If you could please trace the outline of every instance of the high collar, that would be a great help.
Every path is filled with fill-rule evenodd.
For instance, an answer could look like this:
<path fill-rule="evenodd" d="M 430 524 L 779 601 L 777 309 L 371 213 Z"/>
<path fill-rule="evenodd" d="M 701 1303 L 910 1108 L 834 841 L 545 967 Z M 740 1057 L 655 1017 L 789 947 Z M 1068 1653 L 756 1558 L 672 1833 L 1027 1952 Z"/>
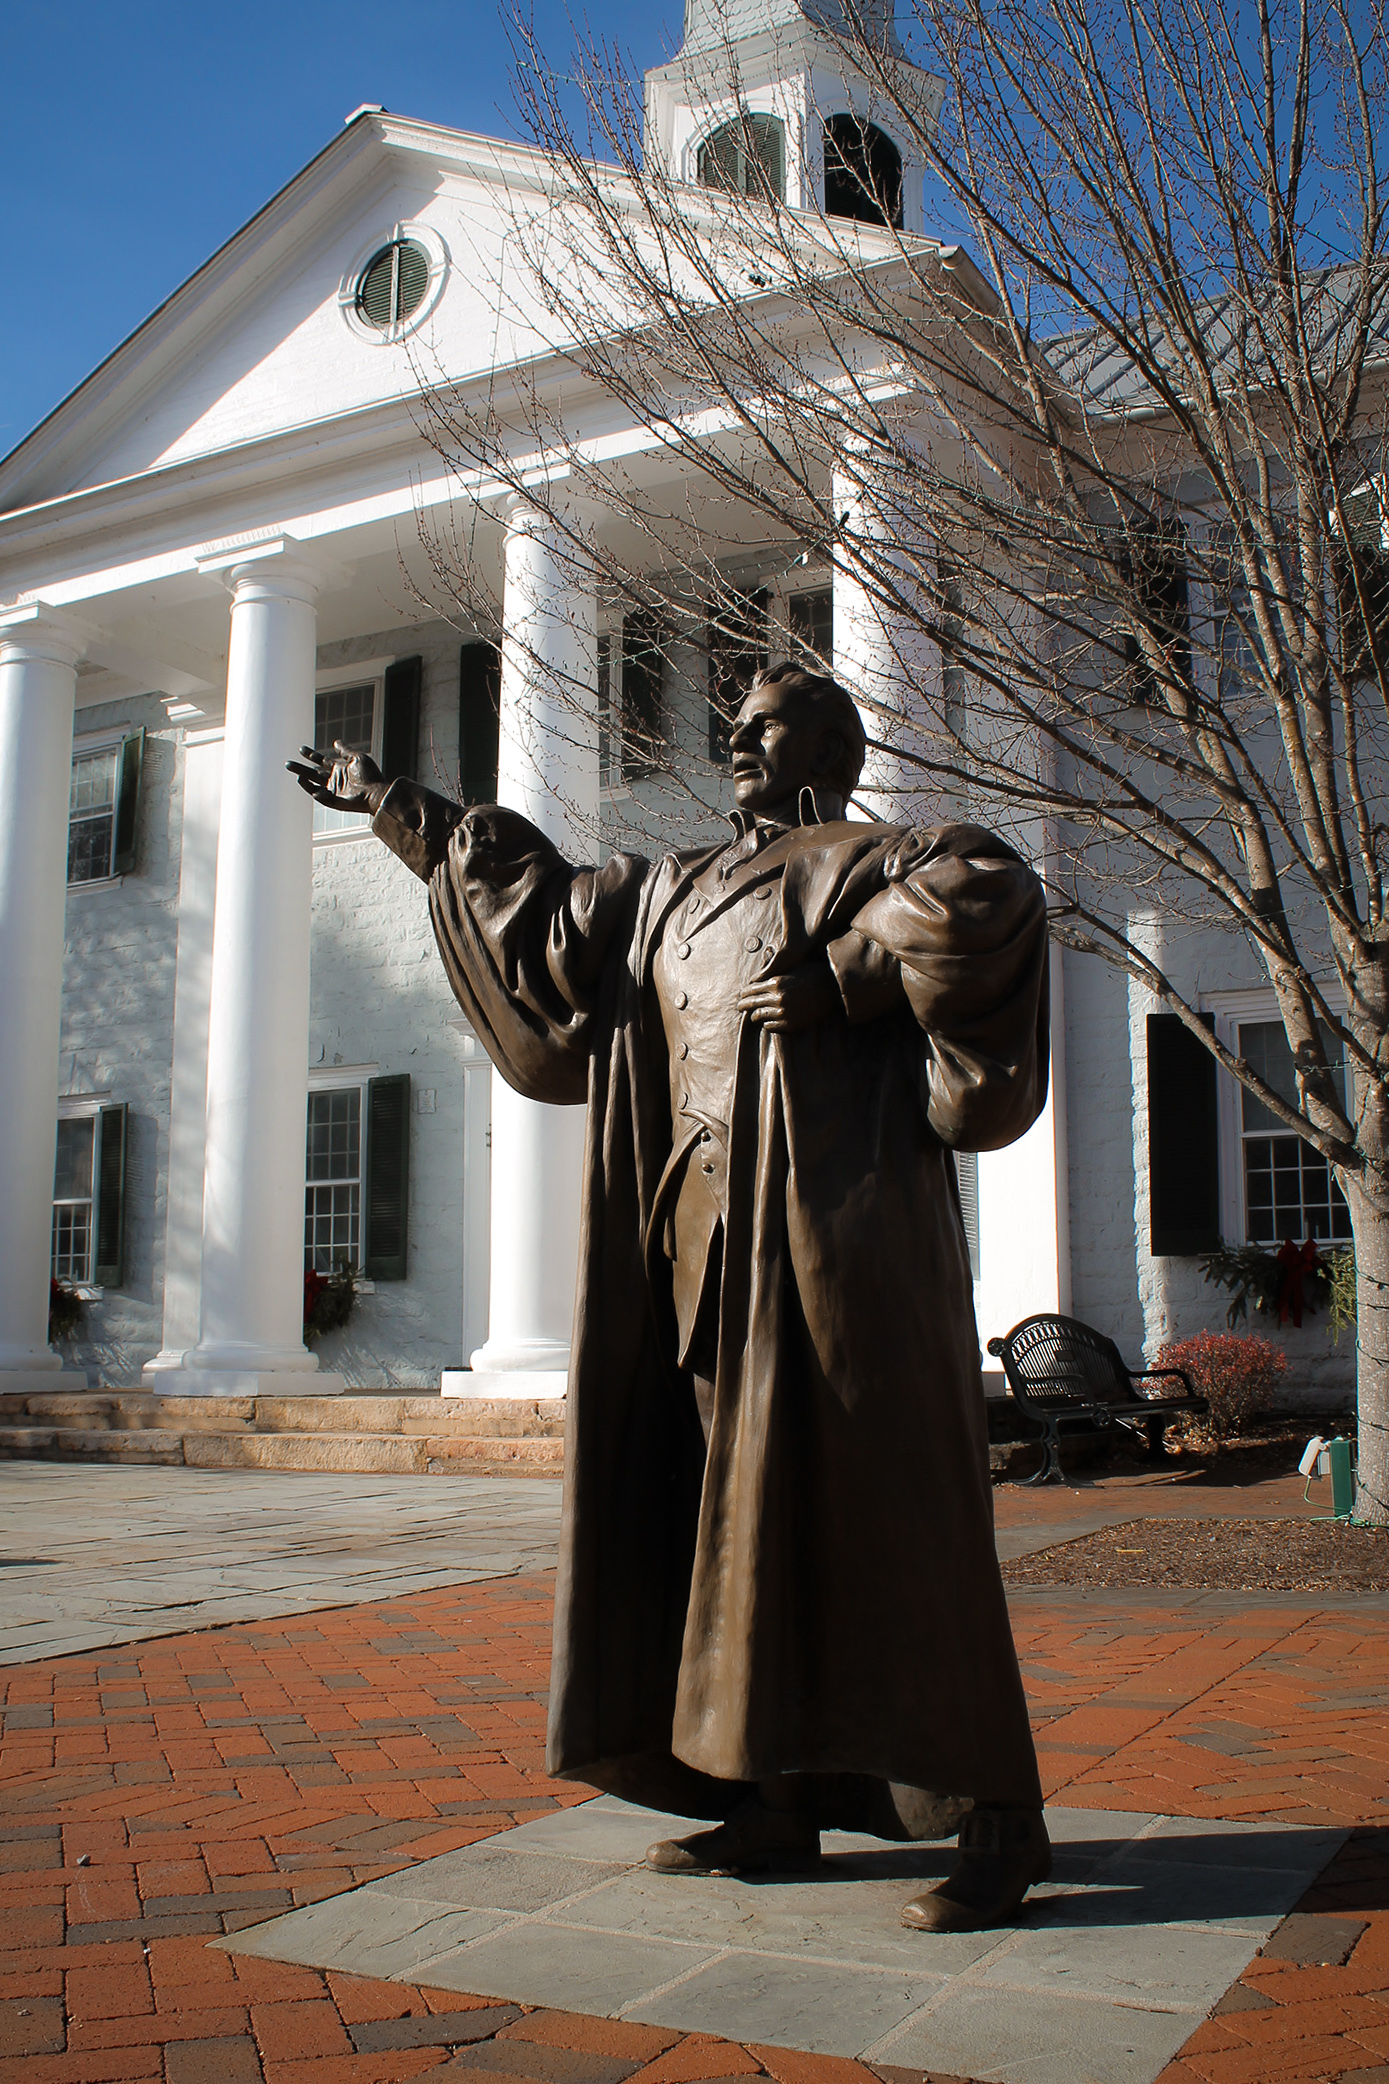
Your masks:
<path fill-rule="evenodd" d="M 796 824 L 803 827 L 819 825 L 842 820 L 844 813 L 843 797 L 829 790 L 806 785 L 799 793 Z M 736 806 L 729 814 L 729 820 L 738 838 L 745 838 L 755 827 L 769 834 L 783 832 L 792 828 L 788 821 L 757 817 Z"/>

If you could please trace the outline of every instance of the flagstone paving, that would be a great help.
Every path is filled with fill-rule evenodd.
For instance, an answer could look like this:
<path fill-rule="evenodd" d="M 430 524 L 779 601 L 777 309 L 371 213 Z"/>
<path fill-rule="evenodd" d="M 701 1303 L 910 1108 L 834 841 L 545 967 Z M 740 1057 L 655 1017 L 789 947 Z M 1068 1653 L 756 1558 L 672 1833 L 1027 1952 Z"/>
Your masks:
<path fill-rule="evenodd" d="M 1017 2078 L 1020 2084 L 1150 2084 L 1341 1846 L 1343 1831 L 1216 1823 L 1062 1807 L 1050 1811 L 1056 1869 L 1017 1928 L 933 1938 L 901 1929 L 900 1903 L 943 1874 L 951 1847 L 887 1847 L 875 1839 L 827 1832 L 822 1873 L 794 1881 L 659 1877 L 640 1865 L 647 1843 L 700 1827 L 603 1797 L 225 1939 L 231 1952 L 423 1982 L 515 2002 L 568 2002 L 608 2017 L 910 2067 L 929 2064 L 972 2076 Z"/>
<path fill-rule="evenodd" d="M 454 1476 L 362 1476 L 97 1466 L 18 1461 L 0 1464 L 0 1665 L 197 1629 L 552 1567 L 557 1555 L 561 1485 L 550 1480 Z"/>
<path fill-rule="evenodd" d="M 171 1632 L 265 1618 L 549 1567 L 556 1561 L 560 1513 L 560 1483 L 536 1478 L 384 1476 L 147 1468 L 13 1461 L 0 1464 L 0 1665 L 157 1637 Z M 1007 1560 L 1139 1514 L 1201 1515 L 1212 1510 L 1212 1491 L 1175 1463 L 1169 1471 L 1075 1479 L 1033 1491 L 1009 1484 L 995 1491 L 999 1553 Z M 1301 1479 L 1287 1476 L 1237 1491 L 1241 1514 L 1313 1514 L 1321 1507 L 1303 1502 Z"/>

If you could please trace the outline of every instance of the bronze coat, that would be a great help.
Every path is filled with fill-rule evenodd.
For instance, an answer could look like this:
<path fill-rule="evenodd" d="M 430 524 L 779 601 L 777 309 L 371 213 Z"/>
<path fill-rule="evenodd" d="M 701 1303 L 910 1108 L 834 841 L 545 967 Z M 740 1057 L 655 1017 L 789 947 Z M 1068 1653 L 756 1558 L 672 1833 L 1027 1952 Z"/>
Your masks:
<path fill-rule="evenodd" d="M 669 1071 L 651 964 L 669 918 L 719 848 L 576 870 L 519 815 L 492 807 L 467 813 L 397 782 L 375 827 L 429 881 L 432 921 L 452 988 L 499 1071 L 534 1100 L 588 1105 L 588 1144 L 566 1438 L 566 1483 L 549 1720 L 549 1770 L 685 1815 L 722 1815 L 758 1777 L 788 1771 L 818 1775 L 822 1818 L 902 1837 L 929 1829 L 931 1804 L 913 1791 L 1033 1804 L 1041 1795 L 995 1550 L 972 1285 L 950 1149 L 995 1149 L 1021 1136 L 1043 1107 L 1047 1078 L 1046 929 L 1040 882 L 1006 844 L 971 825 L 916 831 L 858 823 L 801 826 L 739 874 L 776 876 L 771 975 L 828 950 L 850 1011 L 883 1004 L 882 972 L 901 965 L 891 1010 L 780 1036 L 743 1022 L 728 1145 L 728 1209 L 713 1420 L 706 1451 L 688 1378 L 678 1373 L 668 1267 L 650 1234 L 672 1141 Z"/>

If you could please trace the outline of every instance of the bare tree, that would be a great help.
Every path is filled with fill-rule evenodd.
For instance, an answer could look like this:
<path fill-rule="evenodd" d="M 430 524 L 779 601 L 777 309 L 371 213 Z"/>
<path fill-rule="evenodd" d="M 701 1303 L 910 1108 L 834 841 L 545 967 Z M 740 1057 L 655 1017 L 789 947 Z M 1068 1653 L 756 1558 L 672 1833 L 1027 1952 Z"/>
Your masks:
<path fill-rule="evenodd" d="M 1385 375 L 1389 288 L 1379 171 L 1386 103 L 1382 0 L 915 0 L 905 39 L 846 8 L 845 75 L 926 171 L 928 208 L 949 242 L 897 230 L 898 200 L 872 153 L 831 142 L 841 215 L 787 207 L 727 40 L 723 89 L 735 127 L 696 187 L 643 153 L 639 92 L 615 51 L 590 48 L 574 95 L 523 37 L 518 77 L 532 138 L 553 158 L 548 193 L 518 204 L 513 237 L 555 347 L 479 408 L 461 388 L 425 386 L 430 436 L 455 464 L 546 500 L 561 477 L 605 515 L 599 530 L 556 501 L 556 522 L 629 611 L 713 645 L 713 694 L 732 689 L 749 610 L 736 559 L 751 546 L 818 565 L 857 589 L 895 666 L 859 683 L 883 784 L 1029 830 L 1045 856 L 1055 938 L 1138 977 L 1275 1117 L 1327 1160 L 1350 1205 L 1358 1275 L 1359 1512 L 1389 1521 L 1389 984 L 1385 804 L 1389 730 L 1389 499 Z M 1273 989 L 1296 1070 L 1296 1095 L 1278 1090 L 1218 1039 L 1135 919 L 1140 912 L 1241 937 Z M 649 711 L 644 756 L 697 802 L 712 802 L 718 761 L 677 756 Z M 484 611 L 482 565 L 435 540 L 439 576 L 475 616 Z M 618 456 L 601 434 L 619 419 L 645 437 Z M 813 632 L 781 630 L 764 642 L 813 650 Z"/>

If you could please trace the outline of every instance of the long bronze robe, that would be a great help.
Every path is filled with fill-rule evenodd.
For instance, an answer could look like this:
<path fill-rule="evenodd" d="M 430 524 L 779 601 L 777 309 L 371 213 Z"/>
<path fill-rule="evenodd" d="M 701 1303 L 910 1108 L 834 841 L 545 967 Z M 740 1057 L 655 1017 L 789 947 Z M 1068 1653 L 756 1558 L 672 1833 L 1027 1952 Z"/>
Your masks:
<path fill-rule="evenodd" d="M 1044 1105 L 1047 1077 L 1046 934 L 1042 887 L 1028 866 L 998 838 L 967 824 L 918 831 L 864 823 L 805 824 L 768 852 L 771 976 L 828 951 L 846 997 L 845 1015 L 784 1035 L 742 1022 L 733 1092 L 714 1406 L 706 1449 L 689 1376 L 680 1372 L 668 1263 L 652 1240 L 657 1191 L 673 1147 L 669 1059 L 651 973 L 663 935 L 717 846 L 648 862 L 618 853 L 601 868 L 573 867 L 519 815 L 492 806 L 464 812 L 412 784 L 395 783 L 374 827 L 429 884 L 432 920 L 451 986 L 496 1067 L 524 1095 L 589 1109 L 582 1231 L 567 1415 L 565 1501 L 549 1714 L 549 1769 L 661 1809 L 721 1817 L 764 1775 L 814 1774 L 822 1821 L 903 1838 L 941 1831 L 940 1796 L 1039 1805 L 1036 1765 L 995 1550 L 972 1285 L 951 1150 L 995 1149 L 1021 1136 Z M 883 1013 L 882 977 L 897 965 L 901 980 Z"/>

